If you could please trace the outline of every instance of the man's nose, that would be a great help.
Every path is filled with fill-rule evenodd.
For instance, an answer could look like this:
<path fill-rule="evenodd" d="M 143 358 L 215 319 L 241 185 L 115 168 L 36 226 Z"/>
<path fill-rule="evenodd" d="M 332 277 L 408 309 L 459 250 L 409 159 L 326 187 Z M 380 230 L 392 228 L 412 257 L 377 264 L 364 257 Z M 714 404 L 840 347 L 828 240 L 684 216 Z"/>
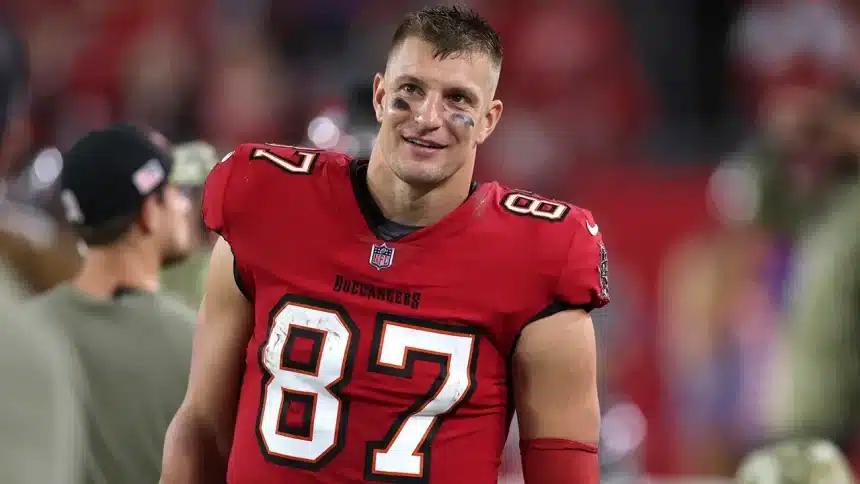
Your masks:
<path fill-rule="evenodd" d="M 437 93 L 430 93 L 423 99 L 417 107 L 415 120 L 423 128 L 428 129 L 437 128 L 441 126 L 443 122 L 443 116 L 444 108 L 442 96 Z"/>

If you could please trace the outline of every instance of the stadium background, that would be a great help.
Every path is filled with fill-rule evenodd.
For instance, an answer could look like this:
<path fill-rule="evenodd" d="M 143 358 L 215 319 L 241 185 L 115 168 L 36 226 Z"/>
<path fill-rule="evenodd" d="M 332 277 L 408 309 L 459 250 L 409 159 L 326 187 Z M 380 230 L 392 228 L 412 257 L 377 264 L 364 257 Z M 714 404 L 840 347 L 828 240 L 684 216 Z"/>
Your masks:
<path fill-rule="evenodd" d="M 851 85 L 860 78 L 858 10 L 836 0 L 475 0 L 467 3 L 489 18 L 502 35 L 506 57 L 498 96 L 506 102 L 503 120 L 488 144 L 479 151 L 479 180 L 494 179 L 580 204 L 593 210 L 609 248 L 613 305 L 597 316 L 602 350 L 605 447 L 636 461 L 649 475 L 731 475 L 740 457 L 769 434 L 779 408 L 780 381 L 790 378 L 781 351 L 795 300 L 803 295 L 791 283 L 807 263 L 797 247 L 816 230 L 809 220 L 834 209 L 829 197 L 857 173 L 860 123 L 851 124 L 860 102 Z M 47 288 L 75 270 L 75 244 L 57 218 L 52 188 L 62 163 L 47 147 L 67 148 L 78 135 L 123 118 L 157 128 L 175 142 L 205 138 L 224 153 L 245 140 L 307 144 L 362 153 L 374 137 L 368 83 L 383 64 L 392 26 L 406 12 L 424 1 L 352 0 L 31 0 L 2 6 L 29 43 L 32 79 L 31 115 L 15 123 L 0 155 L 8 179 L 2 248 L 35 292 Z"/>

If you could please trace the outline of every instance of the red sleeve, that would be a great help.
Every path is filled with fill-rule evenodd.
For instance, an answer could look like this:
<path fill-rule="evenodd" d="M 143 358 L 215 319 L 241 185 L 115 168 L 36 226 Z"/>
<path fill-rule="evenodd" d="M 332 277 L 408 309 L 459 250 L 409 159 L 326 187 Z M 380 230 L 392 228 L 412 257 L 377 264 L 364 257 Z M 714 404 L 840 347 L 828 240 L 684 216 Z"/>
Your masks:
<path fill-rule="evenodd" d="M 597 484 L 600 480 L 598 450 L 596 446 L 568 440 L 551 438 L 538 439 L 521 441 L 520 445 L 522 458 L 524 483 L 529 484 Z"/>
<path fill-rule="evenodd" d="M 202 207 L 203 219 L 207 228 L 220 234 L 230 245 L 234 253 L 234 275 L 238 288 L 249 300 L 253 300 L 254 292 L 254 280 L 252 272 L 236 252 L 235 243 L 235 234 L 231 233 L 229 213 L 242 211 L 234 205 L 243 197 L 235 195 L 236 188 L 231 185 L 231 178 L 237 169 L 236 165 L 241 163 L 242 146 L 238 149 L 226 155 L 223 160 L 214 167 L 208 176 L 204 186 Z M 229 206 L 228 201 L 232 202 L 234 206 Z"/>
<path fill-rule="evenodd" d="M 213 168 L 206 180 L 204 187 L 202 203 L 202 213 L 204 222 L 207 228 L 224 236 L 228 224 L 225 215 L 225 206 L 230 184 L 230 180 L 235 163 L 236 151 L 229 154 Z"/>
<path fill-rule="evenodd" d="M 609 290 L 607 254 L 599 227 L 588 210 L 574 208 L 575 212 L 572 214 L 573 234 L 567 253 L 567 257 L 558 280 L 555 295 L 556 299 L 566 304 L 584 309 L 588 311 L 601 307 L 609 303 Z"/>

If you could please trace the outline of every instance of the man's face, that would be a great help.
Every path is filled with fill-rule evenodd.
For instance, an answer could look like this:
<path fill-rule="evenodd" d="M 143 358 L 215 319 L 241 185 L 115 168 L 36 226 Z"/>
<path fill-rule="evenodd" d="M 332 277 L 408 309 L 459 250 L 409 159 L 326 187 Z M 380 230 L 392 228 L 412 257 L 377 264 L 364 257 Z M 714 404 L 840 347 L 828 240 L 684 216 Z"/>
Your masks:
<path fill-rule="evenodd" d="M 466 166 L 471 171 L 477 145 L 483 143 L 492 132 L 502 112 L 502 102 L 492 99 L 498 74 L 496 67 L 488 56 L 480 53 L 459 53 L 443 59 L 436 58 L 434 46 L 416 37 L 410 37 L 392 51 L 385 74 L 377 74 L 374 83 L 374 103 L 377 119 L 381 124 L 378 145 L 385 161 L 397 177 L 408 183 L 418 185 L 434 185 L 442 182 Z"/>
<path fill-rule="evenodd" d="M 177 187 L 169 184 L 165 189 L 163 197 L 159 239 L 161 243 L 163 264 L 167 266 L 183 260 L 193 252 L 196 242 L 194 226 L 191 217 L 191 202 L 188 196 Z"/>

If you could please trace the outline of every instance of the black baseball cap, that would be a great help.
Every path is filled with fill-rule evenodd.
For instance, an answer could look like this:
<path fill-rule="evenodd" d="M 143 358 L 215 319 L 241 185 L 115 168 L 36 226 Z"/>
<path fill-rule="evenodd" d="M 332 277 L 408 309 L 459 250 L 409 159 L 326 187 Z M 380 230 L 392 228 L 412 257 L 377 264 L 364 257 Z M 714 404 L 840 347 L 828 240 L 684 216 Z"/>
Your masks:
<path fill-rule="evenodd" d="M 173 156 L 155 144 L 148 133 L 130 124 L 120 124 L 92 132 L 79 139 L 63 156 L 63 167 L 61 175 L 61 198 L 68 219 L 74 225 L 82 227 L 97 227 L 112 220 L 137 213 L 141 208 L 146 197 L 160 190 L 168 183 L 173 167 Z"/>

